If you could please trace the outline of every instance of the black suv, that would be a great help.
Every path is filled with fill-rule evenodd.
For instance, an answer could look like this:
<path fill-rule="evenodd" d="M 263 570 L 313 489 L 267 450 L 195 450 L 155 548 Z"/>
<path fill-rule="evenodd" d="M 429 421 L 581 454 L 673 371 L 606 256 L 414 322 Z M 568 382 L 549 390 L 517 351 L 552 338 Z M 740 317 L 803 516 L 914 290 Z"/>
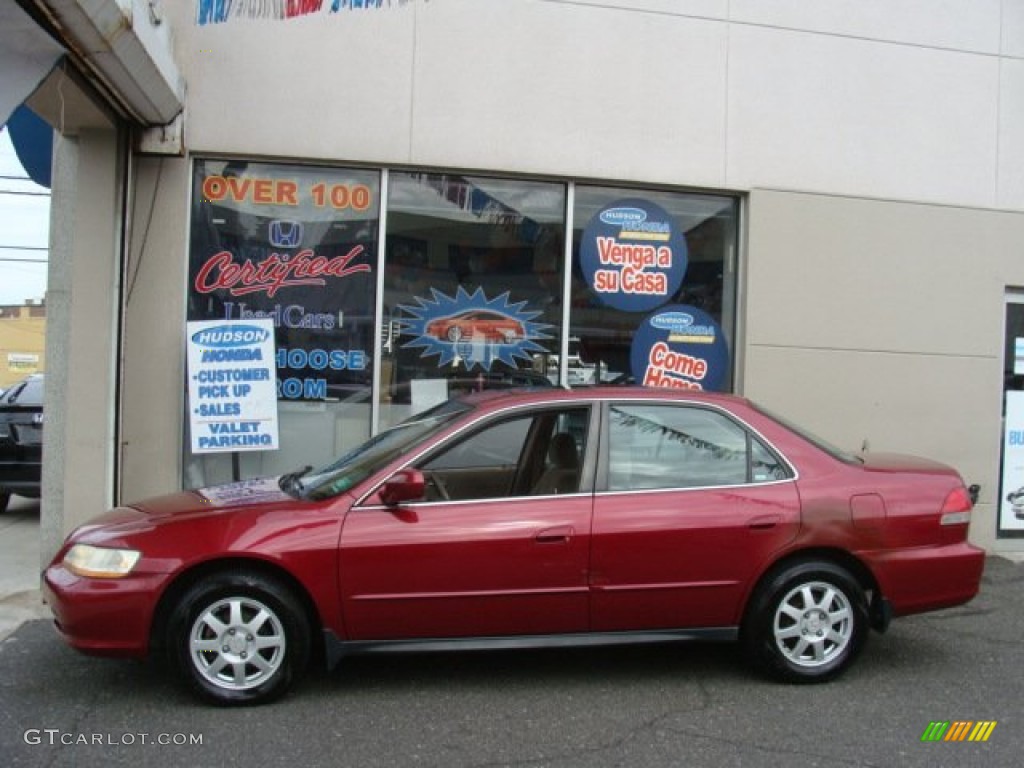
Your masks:
<path fill-rule="evenodd" d="M 34 498 L 38 498 L 40 494 L 43 426 L 43 400 L 44 378 L 42 374 L 35 374 L 14 384 L 0 395 L 0 512 L 5 511 L 12 494 Z"/>

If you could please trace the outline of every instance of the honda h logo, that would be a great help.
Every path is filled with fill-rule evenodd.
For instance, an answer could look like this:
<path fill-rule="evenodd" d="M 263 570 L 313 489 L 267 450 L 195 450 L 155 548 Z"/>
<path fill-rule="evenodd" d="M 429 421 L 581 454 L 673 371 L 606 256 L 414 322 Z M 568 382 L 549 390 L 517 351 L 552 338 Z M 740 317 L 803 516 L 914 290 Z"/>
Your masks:
<path fill-rule="evenodd" d="M 269 229 L 269 240 L 271 245 L 276 248 L 296 248 L 300 246 L 303 236 L 303 224 L 297 221 L 283 220 L 275 220 L 270 222 Z"/>
<path fill-rule="evenodd" d="M 39 425 L 43 424 L 44 418 L 44 414 L 40 412 L 33 414 L 32 420 L 34 424 Z"/>

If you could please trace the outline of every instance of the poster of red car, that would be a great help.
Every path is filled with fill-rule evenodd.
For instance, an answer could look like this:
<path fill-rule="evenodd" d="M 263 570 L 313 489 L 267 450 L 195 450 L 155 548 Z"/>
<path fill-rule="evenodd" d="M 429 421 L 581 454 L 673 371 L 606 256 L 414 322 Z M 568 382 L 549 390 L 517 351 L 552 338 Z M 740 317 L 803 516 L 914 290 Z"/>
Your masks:
<path fill-rule="evenodd" d="M 525 328 L 521 322 L 495 311 L 476 309 L 469 309 L 447 317 L 438 318 L 429 322 L 426 327 L 426 333 L 440 340 L 455 342 L 465 339 L 483 338 L 484 340 L 499 343 L 513 343 L 525 336 Z"/>

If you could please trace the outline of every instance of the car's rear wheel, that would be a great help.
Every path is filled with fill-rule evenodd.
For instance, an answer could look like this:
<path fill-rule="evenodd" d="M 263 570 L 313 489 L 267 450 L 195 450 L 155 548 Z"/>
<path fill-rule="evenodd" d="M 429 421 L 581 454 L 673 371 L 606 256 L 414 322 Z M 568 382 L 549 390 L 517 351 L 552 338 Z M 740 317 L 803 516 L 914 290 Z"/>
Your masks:
<path fill-rule="evenodd" d="M 0 491 L 0 513 L 5 512 L 9 504 L 11 496 L 11 493 L 7 491 Z"/>
<path fill-rule="evenodd" d="M 789 682 L 823 682 L 834 678 L 847 669 L 863 648 L 868 633 L 868 609 L 863 589 L 846 570 L 832 563 L 813 561 L 790 565 L 769 575 L 755 593 L 742 629 L 743 642 L 750 661 L 773 677 Z"/>
<path fill-rule="evenodd" d="M 169 623 L 169 647 L 176 665 L 192 689 L 202 697 L 217 704 L 258 704 L 270 702 L 285 693 L 307 664 L 310 648 L 310 628 L 300 604 L 293 594 L 277 581 L 259 573 L 219 573 L 195 584 L 179 600 Z"/>

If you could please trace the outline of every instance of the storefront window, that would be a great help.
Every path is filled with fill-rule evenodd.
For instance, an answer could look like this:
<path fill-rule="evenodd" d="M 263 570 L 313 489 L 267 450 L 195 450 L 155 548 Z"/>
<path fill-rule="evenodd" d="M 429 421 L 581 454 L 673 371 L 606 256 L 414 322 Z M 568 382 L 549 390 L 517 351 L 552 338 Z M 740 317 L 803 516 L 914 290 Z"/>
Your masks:
<path fill-rule="evenodd" d="M 574 193 L 572 286 L 567 381 L 570 386 L 603 383 L 627 383 L 724 391 L 730 390 L 735 286 L 730 260 L 735 246 L 738 217 L 736 200 L 729 197 L 577 185 Z"/>
<path fill-rule="evenodd" d="M 533 385 L 550 386 L 558 380 L 545 365 L 561 343 L 566 188 L 564 184 L 429 173 L 392 173 L 389 180 L 385 270 L 383 285 L 383 342 L 380 402 L 380 428 L 387 427 L 460 391 L 493 387 Z"/>
<path fill-rule="evenodd" d="M 251 356 L 235 374 L 273 381 L 276 391 L 264 386 L 273 435 L 232 401 L 245 384 L 200 386 L 209 371 L 189 379 L 191 399 L 206 399 L 186 412 L 185 488 L 285 473 L 307 465 L 321 466 L 344 454 L 370 436 L 459 393 L 493 388 L 624 383 L 723 390 L 731 389 L 735 279 L 732 267 L 738 222 L 738 200 L 728 197 L 458 174 L 358 169 L 206 159 L 196 161 L 193 186 L 188 285 L 189 361 Z M 224 339 L 233 334 L 261 334 L 265 352 L 209 350 L 197 354 L 195 338 Z"/>
<path fill-rule="evenodd" d="M 225 451 L 185 455 L 185 483 L 188 488 L 241 478 L 284 473 L 304 464 L 319 465 L 366 439 L 370 429 L 378 249 L 380 173 L 375 171 L 200 159 L 195 166 L 189 260 L 188 321 L 272 319 L 276 346 L 279 448 L 275 450 Z M 190 412 L 186 428 L 202 429 L 207 425 Z"/>

